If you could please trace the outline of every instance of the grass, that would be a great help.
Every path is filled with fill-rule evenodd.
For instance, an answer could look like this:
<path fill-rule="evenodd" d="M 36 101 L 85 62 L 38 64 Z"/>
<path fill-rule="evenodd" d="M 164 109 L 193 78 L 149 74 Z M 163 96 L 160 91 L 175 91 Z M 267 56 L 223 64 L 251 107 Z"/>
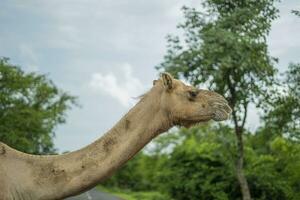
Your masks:
<path fill-rule="evenodd" d="M 102 186 L 98 186 L 97 189 L 101 190 L 101 191 L 109 193 L 120 198 L 124 200 L 166 200 L 170 199 L 168 198 L 164 195 L 158 192 L 154 191 L 138 192 L 134 192 L 129 190 L 125 190 L 117 188 L 107 188 Z"/>

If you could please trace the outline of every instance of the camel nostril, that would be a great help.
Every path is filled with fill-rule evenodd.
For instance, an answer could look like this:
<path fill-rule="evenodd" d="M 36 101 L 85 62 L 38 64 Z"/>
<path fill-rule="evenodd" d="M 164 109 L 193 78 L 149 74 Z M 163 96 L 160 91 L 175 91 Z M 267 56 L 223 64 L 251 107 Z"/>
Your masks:
<path fill-rule="evenodd" d="M 219 101 L 215 102 L 212 104 L 212 106 L 213 108 L 217 110 L 223 110 L 229 114 L 233 111 L 232 110 L 228 104 L 228 103 L 223 102 Z"/>

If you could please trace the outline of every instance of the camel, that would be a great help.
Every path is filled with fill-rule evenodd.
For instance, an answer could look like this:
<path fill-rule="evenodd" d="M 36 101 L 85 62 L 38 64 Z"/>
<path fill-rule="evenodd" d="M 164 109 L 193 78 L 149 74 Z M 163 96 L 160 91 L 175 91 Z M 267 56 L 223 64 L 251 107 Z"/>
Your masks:
<path fill-rule="evenodd" d="M 121 119 L 118 123 L 103 136 L 91 144 L 79 150 L 61 155 L 52 155 L 46 156 L 26 154 L 16 150 L 0 142 L 0 200 L 56 200 L 79 194 L 90 189 L 112 175 L 118 169 L 129 160 L 148 143 L 155 137 L 176 125 L 189 127 L 199 123 L 211 120 L 220 121 L 228 119 L 231 112 L 226 100 L 220 95 L 212 91 L 197 89 L 182 82 L 174 78 L 169 73 L 162 73 L 161 77 L 157 80 L 153 81 L 153 86 L 148 92 L 141 96 L 138 103 L 126 114 Z"/>

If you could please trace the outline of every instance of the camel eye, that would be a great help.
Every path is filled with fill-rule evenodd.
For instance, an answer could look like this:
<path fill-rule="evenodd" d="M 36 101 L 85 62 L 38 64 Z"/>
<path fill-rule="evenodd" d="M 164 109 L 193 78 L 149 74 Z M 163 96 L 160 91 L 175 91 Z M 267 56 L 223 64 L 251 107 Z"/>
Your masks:
<path fill-rule="evenodd" d="M 197 97 L 198 93 L 198 91 L 192 90 L 193 91 L 189 91 L 189 100 L 193 100 Z"/>

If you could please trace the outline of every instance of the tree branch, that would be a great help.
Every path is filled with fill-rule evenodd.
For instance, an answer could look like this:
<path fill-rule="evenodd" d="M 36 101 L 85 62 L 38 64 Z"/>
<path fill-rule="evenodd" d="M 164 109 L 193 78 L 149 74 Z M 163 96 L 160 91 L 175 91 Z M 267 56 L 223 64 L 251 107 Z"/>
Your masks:
<path fill-rule="evenodd" d="M 244 114 L 241 126 L 239 127 L 243 129 L 244 128 L 247 116 L 247 109 L 248 111 L 247 107 L 248 109 L 247 105 L 248 107 L 248 103 L 246 100 L 243 104 L 244 112 Z"/>

